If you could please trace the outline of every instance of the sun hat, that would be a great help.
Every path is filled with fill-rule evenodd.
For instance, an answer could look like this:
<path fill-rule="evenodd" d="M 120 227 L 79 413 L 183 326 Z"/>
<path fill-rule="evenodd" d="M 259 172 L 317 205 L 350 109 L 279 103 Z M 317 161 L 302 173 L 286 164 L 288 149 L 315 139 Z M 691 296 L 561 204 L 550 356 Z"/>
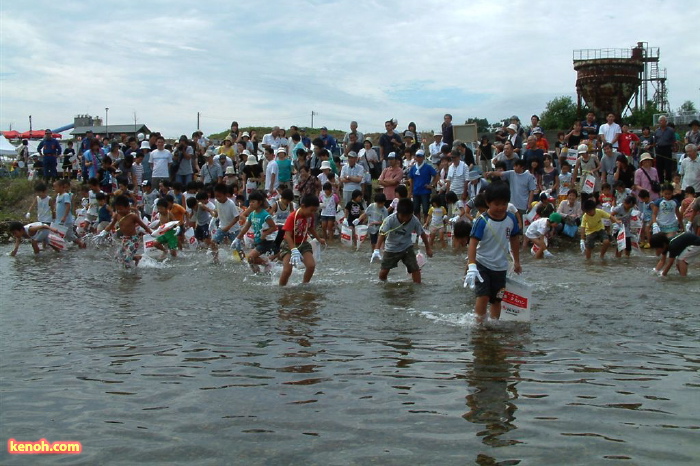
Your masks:
<path fill-rule="evenodd" d="M 358 156 L 358 154 L 354 151 L 350 151 L 347 155 L 348 158 L 357 158 Z"/>
<path fill-rule="evenodd" d="M 480 179 L 482 176 L 483 175 L 479 172 L 475 170 L 471 171 L 470 171 L 468 175 L 468 181 L 474 181 Z"/>
<path fill-rule="evenodd" d="M 563 219 L 561 214 L 557 212 L 555 212 L 551 214 L 550 213 L 549 220 L 552 223 L 561 223 Z"/>
<path fill-rule="evenodd" d="M 326 169 L 331 170 L 332 168 L 330 164 L 330 161 L 326 160 L 327 161 L 322 161 L 320 168 L 322 170 Z"/>
<path fill-rule="evenodd" d="M 282 147 L 279 147 L 275 152 L 275 154 L 279 154 L 282 153 L 287 154 L 287 152 L 286 148 Z"/>
<path fill-rule="evenodd" d="M 224 138 L 224 142 L 227 141 L 231 142 L 232 143 L 234 142 L 232 137 L 229 135 Z"/>
<path fill-rule="evenodd" d="M 225 171 L 225 175 L 233 175 L 235 174 L 235 170 L 234 167 L 230 166 L 231 167 L 227 167 Z"/>
<path fill-rule="evenodd" d="M 433 134 L 434 138 L 436 136 L 442 136 L 442 132 L 440 131 L 435 131 L 434 136 Z"/>
<path fill-rule="evenodd" d="M 506 128 L 509 130 L 513 130 L 511 131 L 517 132 L 518 128 L 517 125 L 513 124 L 511 124 Z"/>
<path fill-rule="evenodd" d="M 249 166 L 258 165 L 258 163 L 256 157 L 252 155 L 250 155 L 247 159 L 245 163 L 245 166 Z"/>
<path fill-rule="evenodd" d="M 245 149 L 242 151 L 242 155 L 245 155 L 249 157 L 252 155 L 248 149 Z"/>
<path fill-rule="evenodd" d="M 242 133 L 241 137 L 250 137 L 250 136 L 249 132 L 246 131 Z"/>
<path fill-rule="evenodd" d="M 145 149 L 149 150 L 151 149 L 150 145 L 148 141 L 142 141 L 140 147 L 141 150 Z"/>
<path fill-rule="evenodd" d="M 640 163 L 645 161 L 648 160 L 653 160 L 653 158 L 650 153 L 646 152 L 640 156 L 640 160 L 639 161 Z"/>

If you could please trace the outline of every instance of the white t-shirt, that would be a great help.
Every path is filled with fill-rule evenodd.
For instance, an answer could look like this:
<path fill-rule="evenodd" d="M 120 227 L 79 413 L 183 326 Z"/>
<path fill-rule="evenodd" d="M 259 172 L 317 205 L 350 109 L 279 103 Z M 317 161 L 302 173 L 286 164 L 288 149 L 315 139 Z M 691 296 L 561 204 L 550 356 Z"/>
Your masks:
<path fill-rule="evenodd" d="M 606 124 L 601 125 L 599 130 L 599 134 L 604 136 L 604 142 L 611 142 L 614 148 L 618 148 L 618 141 L 612 143 L 613 140 L 616 134 L 621 134 L 621 128 L 616 122 L 611 125 L 606 123 Z"/>
<path fill-rule="evenodd" d="M 275 150 L 279 148 L 282 144 L 282 138 L 278 137 L 275 137 L 270 133 L 263 135 L 262 145 L 269 145 Z"/>
<path fill-rule="evenodd" d="M 276 161 L 274 160 L 268 162 L 265 172 L 265 189 L 269 192 L 278 188 L 279 184 L 279 167 Z M 274 179 L 274 185 L 272 185 L 272 175 L 275 174 Z"/>
<path fill-rule="evenodd" d="M 169 166 L 173 161 L 173 157 L 171 152 L 165 149 L 161 151 L 156 149 L 150 153 L 150 162 L 152 166 L 152 177 L 157 178 L 167 178 L 170 176 L 169 171 Z"/>
<path fill-rule="evenodd" d="M 468 166 L 461 160 L 458 165 L 450 164 L 448 171 L 447 180 L 451 181 L 450 182 L 450 190 L 455 193 L 458 197 L 462 195 L 464 191 L 465 183 L 468 177 L 469 171 Z"/>
<path fill-rule="evenodd" d="M 236 205 L 231 199 L 227 199 L 227 201 L 223 203 L 218 202 L 220 201 L 215 201 L 215 204 L 219 221 L 219 228 L 223 228 L 227 226 L 233 222 L 235 218 L 239 216 L 240 214 L 239 210 Z M 232 230 L 235 229 L 235 224 L 232 228 Z"/>
<path fill-rule="evenodd" d="M 547 218 L 540 218 L 531 223 L 528 227 L 526 231 L 526 236 L 529 238 L 538 238 L 544 236 L 548 232 L 549 228 L 547 224 L 548 220 Z"/>

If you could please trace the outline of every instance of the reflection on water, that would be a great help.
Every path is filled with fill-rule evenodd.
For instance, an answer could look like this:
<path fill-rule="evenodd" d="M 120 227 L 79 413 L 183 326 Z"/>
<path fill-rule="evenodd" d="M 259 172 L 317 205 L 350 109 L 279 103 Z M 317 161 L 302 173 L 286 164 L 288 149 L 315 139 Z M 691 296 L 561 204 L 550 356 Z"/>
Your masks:
<path fill-rule="evenodd" d="M 149 264 L 132 273 L 115 272 L 106 251 L 87 250 L 54 256 L 0 258 L 0 304 L 0 438 L 83 441 L 82 463 L 309 464 L 562 464 L 596 464 L 625 458 L 632 464 L 694 464 L 700 453 L 697 394 L 700 351 L 697 277 L 658 279 L 648 274 L 653 257 L 584 264 L 579 257 L 559 253 L 553 261 L 524 261 L 524 278 L 534 286 L 536 303 L 530 325 L 500 325 L 486 330 L 472 327 L 473 294 L 462 288 L 463 255 L 438 254 L 425 266 L 422 286 L 411 285 L 408 275 L 396 269 L 386 284 L 377 283 L 377 264 L 368 264 L 368 254 L 328 248 L 311 284 L 300 286 L 301 274 L 293 274 L 289 287 L 281 290 L 270 276 L 252 276 L 244 265 L 226 260 L 214 267 L 205 256 L 187 252 L 175 260 Z M 0 462 L 12 464 L 22 461 L 0 451 Z M 43 457 L 41 462 L 60 463 L 67 459 Z"/>
<path fill-rule="evenodd" d="M 481 437 L 484 444 L 494 447 L 518 444 L 517 440 L 500 438 L 506 433 L 516 428 L 514 423 L 517 407 L 514 401 L 518 398 L 517 385 L 516 381 L 519 377 L 518 364 L 514 364 L 512 360 L 515 356 L 513 342 L 505 338 L 500 332 L 478 329 L 471 334 L 471 342 L 473 349 L 473 359 L 468 367 L 466 378 L 471 392 L 466 398 L 469 411 L 462 416 L 470 422 L 483 425 L 485 430 L 478 431 L 477 436 Z"/>

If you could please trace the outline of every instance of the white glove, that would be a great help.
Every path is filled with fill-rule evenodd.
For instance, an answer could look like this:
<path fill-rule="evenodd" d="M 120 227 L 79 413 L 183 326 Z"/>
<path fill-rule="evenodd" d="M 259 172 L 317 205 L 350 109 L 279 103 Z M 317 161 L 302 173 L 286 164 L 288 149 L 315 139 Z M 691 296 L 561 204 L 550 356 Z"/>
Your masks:
<path fill-rule="evenodd" d="M 586 247 L 585 244 L 585 240 L 581 239 L 580 242 L 580 248 L 582 253 L 585 252 Z"/>
<path fill-rule="evenodd" d="M 293 248 L 291 251 L 290 263 L 294 268 L 294 266 L 298 266 L 301 262 L 301 255 L 298 249 L 299 248 Z"/>
<path fill-rule="evenodd" d="M 27 219 L 30 219 L 31 215 L 30 211 L 29 213 L 28 211 L 25 215 L 26 220 Z"/>
<path fill-rule="evenodd" d="M 469 264 L 467 273 L 465 277 L 464 284 L 465 289 L 467 286 L 471 289 L 475 289 L 476 281 L 483 282 L 483 279 L 480 274 L 477 268 L 476 264 Z"/>
<path fill-rule="evenodd" d="M 360 219 L 358 218 L 354 220 L 353 220 L 352 224 L 354 225 L 352 226 L 356 226 L 360 223 Z"/>
<path fill-rule="evenodd" d="M 238 251 L 242 250 L 242 246 L 241 241 L 240 239 L 236 237 L 231 244 L 231 248 L 236 250 Z"/>
<path fill-rule="evenodd" d="M 380 262 L 382 259 L 382 257 L 379 249 L 374 249 L 374 250 L 370 259 L 370 263 L 371 263 L 375 260 L 373 259 L 378 259 Z"/>
<path fill-rule="evenodd" d="M 652 234 L 655 234 L 660 233 L 660 228 L 658 224 L 659 223 L 654 222 L 652 225 Z"/>
<path fill-rule="evenodd" d="M 449 223 L 452 224 L 456 223 L 459 219 L 461 217 L 457 215 L 449 219 Z"/>

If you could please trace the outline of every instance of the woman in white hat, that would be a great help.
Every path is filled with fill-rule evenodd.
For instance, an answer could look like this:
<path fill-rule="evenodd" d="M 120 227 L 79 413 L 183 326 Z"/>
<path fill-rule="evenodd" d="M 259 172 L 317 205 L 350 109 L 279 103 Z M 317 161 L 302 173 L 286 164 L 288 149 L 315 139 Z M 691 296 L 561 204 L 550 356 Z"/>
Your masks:
<path fill-rule="evenodd" d="M 578 147 L 578 156 L 573 173 L 573 178 L 580 177 L 579 182 L 579 190 L 582 194 L 582 200 L 591 194 L 595 197 L 600 190 L 601 184 L 599 171 L 600 165 L 597 157 L 590 152 L 588 144 L 580 144 Z M 585 180 L 588 175 L 593 175 L 595 179 L 595 184 L 593 189 L 593 193 L 586 193 L 584 189 Z"/>
<path fill-rule="evenodd" d="M 259 184 L 262 180 L 262 168 L 254 155 L 252 155 L 246 148 L 241 155 L 242 159 L 245 159 L 244 165 L 242 171 L 243 181 L 245 188 L 245 197 L 247 201 L 249 196 L 254 191 L 258 189 Z"/>
<path fill-rule="evenodd" d="M 652 167 L 653 162 L 653 158 L 650 153 L 646 152 L 640 156 L 640 167 L 635 172 L 633 190 L 637 193 L 643 189 L 649 191 L 651 201 L 658 199 L 660 189 L 653 189 L 659 185 L 659 176 L 656 168 Z"/>

